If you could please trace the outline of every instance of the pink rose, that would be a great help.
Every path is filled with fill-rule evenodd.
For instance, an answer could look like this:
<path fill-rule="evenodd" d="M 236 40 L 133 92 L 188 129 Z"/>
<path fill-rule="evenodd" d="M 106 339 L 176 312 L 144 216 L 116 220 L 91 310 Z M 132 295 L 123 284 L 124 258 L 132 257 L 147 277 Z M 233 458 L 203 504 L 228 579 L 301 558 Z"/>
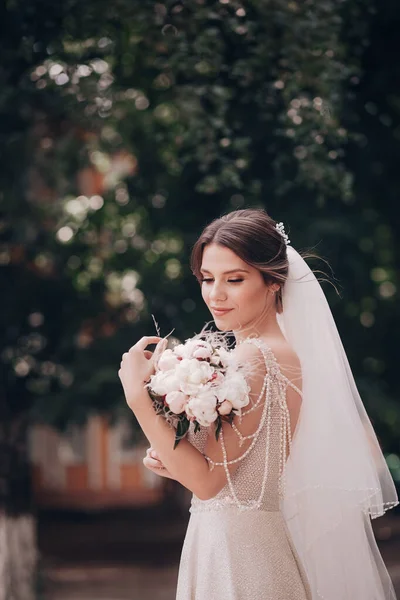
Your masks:
<path fill-rule="evenodd" d="M 228 400 L 224 400 L 217 408 L 217 409 L 220 415 L 228 415 L 232 411 L 233 407 L 232 403 Z"/>

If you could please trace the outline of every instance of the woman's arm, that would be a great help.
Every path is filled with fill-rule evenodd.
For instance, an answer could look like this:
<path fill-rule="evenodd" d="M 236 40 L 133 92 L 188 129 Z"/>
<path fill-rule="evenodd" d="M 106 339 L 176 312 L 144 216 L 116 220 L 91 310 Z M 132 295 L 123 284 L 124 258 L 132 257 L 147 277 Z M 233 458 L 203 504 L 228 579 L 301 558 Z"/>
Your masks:
<path fill-rule="evenodd" d="M 184 438 L 174 451 L 175 432 L 161 416 L 157 416 L 147 391 L 143 389 L 137 392 L 136 397 L 127 402 L 132 409 L 141 428 L 151 446 L 157 453 L 162 463 L 172 478 L 178 481 L 197 496 L 202 499 L 206 499 L 209 482 L 209 469 L 207 461 L 201 453 Z"/>
<path fill-rule="evenodd" d="M 130 386 L 130 393 L 127 400 L 152 448 L 156 451 L 171 477 L 179 482 L 201 499 L 206 500 L 215 496 L 226 483 L 226 472 L 220 467 L 210 470 L 209 464 L 204 455 L 200 452 L 186 439 L 181 440 L 177 448 L 173 449 L 175 437 L 175 432 L 162 417 L 156 415 L 150 397 L 144 387 Z M 257 359 L 262 368 L 254 368 L 249 380 L 251 390 L 250 395 L 253 402 L 259 397 L 265 374 L 265 368 L 258 349 L 249 345 L 243 345 L 238 348 L 238 357 L 241 362 Z M 228 423 L 223 423 L 223 430 L 226 449 L 229 459 L 233 459 L 243 454 L 250 445 L 251 441 L 247 441 L 241 446 L 239 442 L 239 438 Z M 234 423 L 244 436 L 253 433 L 257 428 L 260 419 L 263 401 L 258 409 L 244 417 L 242 423 L 235 416 Z M 213 433 L 211 433 L 206 453 L 213 461 L 218 462 L 223 460 L 221 445 L 220 441 L 216 441 Z M 240 463 L 236 463 L 228 468 L 232 474 L 237 469 Z"/>
<path fill-rule="evenodd" d="M 165 478 L 174 479 L 167 469 L 159 459 L 157 453 L 151 447 L 146 450 L 146 455 L 143 459 L 143 465 L 148 469 L 154 473 L 160 476 Z"/>

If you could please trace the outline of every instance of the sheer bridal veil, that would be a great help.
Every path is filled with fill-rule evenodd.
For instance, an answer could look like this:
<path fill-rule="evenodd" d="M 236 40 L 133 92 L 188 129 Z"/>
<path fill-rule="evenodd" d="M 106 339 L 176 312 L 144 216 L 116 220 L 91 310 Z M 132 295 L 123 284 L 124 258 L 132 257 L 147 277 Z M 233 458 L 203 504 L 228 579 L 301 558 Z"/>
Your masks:
<path fill-rule="evenodd" d="M 375 541 L 370 519 L 383 515 L 386 510 L 398 504 L 396 490 L 375 434 L 360 397 L 332 315 L 324 294 L 315 276 L 303 259 L 292 247 L 288 245 L 289 275 L 283 289 L 283 312 L 277 317 L 283 333 L 296 352 L 301 362 L 303 385 L 303 402 L 285 471 L 285 492 L 282 503 L 283 514 L 294 543 L 309 579 L 313 600 L 396 600 L 394 588 Z"/>

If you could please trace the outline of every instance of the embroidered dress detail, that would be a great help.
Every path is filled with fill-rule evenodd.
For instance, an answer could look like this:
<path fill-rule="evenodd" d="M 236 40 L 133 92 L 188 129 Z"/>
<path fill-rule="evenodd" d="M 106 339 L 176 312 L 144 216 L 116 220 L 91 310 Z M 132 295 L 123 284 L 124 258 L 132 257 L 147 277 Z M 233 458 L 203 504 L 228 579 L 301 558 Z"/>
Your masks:
<path fill-rule="evenodd" d="M 232 428 L 238 437 L 240 447 L 247 441 L 249 447 L 236 458 L 229 459 L 222 429 L 219 437 L 223 461 L 217 462 L 205 455 L 209 431 L 203 427 L 195 434 L 192 425 L 187 439 L 205 456 L 211 469 L 224 469 L 227 483 L 222 490 L 211 499 L 202 500 L 193 495 L 190 508 L 191 515 L 182 553 L 178 583 L 177 600 L 279 600 L 284 598 L 296 600 L 312 600 L 306 575 L 289 534 L 281 509 L 281 503 L 285 488 L 285 464 L 291 445 L 290 413 L 287 406 L 286 395 L 288 386 L 293 387 L 301 396 L 301 391 L 283 374 L 272 350 L 261 339 L 249 338 L 241 342 L 254 344 L 260 351 L 265 365 L 265 375 L 261 392 L 253 406 L 242 412 L 242 419 L 258 408 L 261 416 L 254 432 L 244 436 L 240 430 L 240 421 Z M 239 465 L 231 476 L 229 465 Z"/>
<path fill-rule="evenodd" d="M 301 391 L 285 376 L 281 372 L 276 359 L 271 349 L 260 340 L 256 338 L 249 338 L 240 343 L 250 343 L 256 346 L 262 353 L 266 368 L 266 372 L 261 392 L 255 404 L 249 409 L 242 412 L 242 418 L 257 408 L 264 398 L 264 405 L 261 418 L 258 427 L 254 433 L 243 436 L 234 423 L 233 429 L 239 438 L 239 446 L 243 445 L 246 440 L 253 440 L 245 452 L 237 458 L 228 461 L 223 433 L 221 429 L 220 439 L 223 458 L 223 462 L 216 462 L 205 455 L 212 471 L 215 467 L 224 467 L 227 479 L 227 484 L 230 494 L 230 502 L 234 501 L 239 509 L 244 510 L 260 508 L 265 492 L 265 488 L 268 476 L 269 456 L 269 447 L 271 435 L 272 417 L 272 405 L 277 402 L 280 409 L 279 432 L 279 445 L 280 449 L 279 458 L 279 471 L 278 490 L 281 496 L 284 492 L 284 468 L 287 457 L 287 446 L 291 447 L 290 415 L 286 404 L 286 387 L 291 384 L 301 396 Z M 261 433 L 265 429 L 266 439 L 266 456 L 260 494 L 257 500 L 247 501 L 241 503 L 236 494 L 228 466 L 243 461 L 253 450 Z M 218 494 L 216 502 L 222 505 Z"/>

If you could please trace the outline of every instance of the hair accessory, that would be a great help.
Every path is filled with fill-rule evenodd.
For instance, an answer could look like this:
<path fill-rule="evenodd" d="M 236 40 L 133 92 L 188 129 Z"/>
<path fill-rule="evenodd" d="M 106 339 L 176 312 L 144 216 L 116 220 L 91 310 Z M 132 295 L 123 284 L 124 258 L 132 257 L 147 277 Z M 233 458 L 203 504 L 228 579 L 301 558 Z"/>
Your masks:
<path fill-rule="evenodd" d="M 276 229 L 284 239 L 286 245 L 288 245 L 290 244 L 290 240 L 288 236 L 285 232 L 284 226 L 283 222 L 280 222 L 276 224 Z"/>

